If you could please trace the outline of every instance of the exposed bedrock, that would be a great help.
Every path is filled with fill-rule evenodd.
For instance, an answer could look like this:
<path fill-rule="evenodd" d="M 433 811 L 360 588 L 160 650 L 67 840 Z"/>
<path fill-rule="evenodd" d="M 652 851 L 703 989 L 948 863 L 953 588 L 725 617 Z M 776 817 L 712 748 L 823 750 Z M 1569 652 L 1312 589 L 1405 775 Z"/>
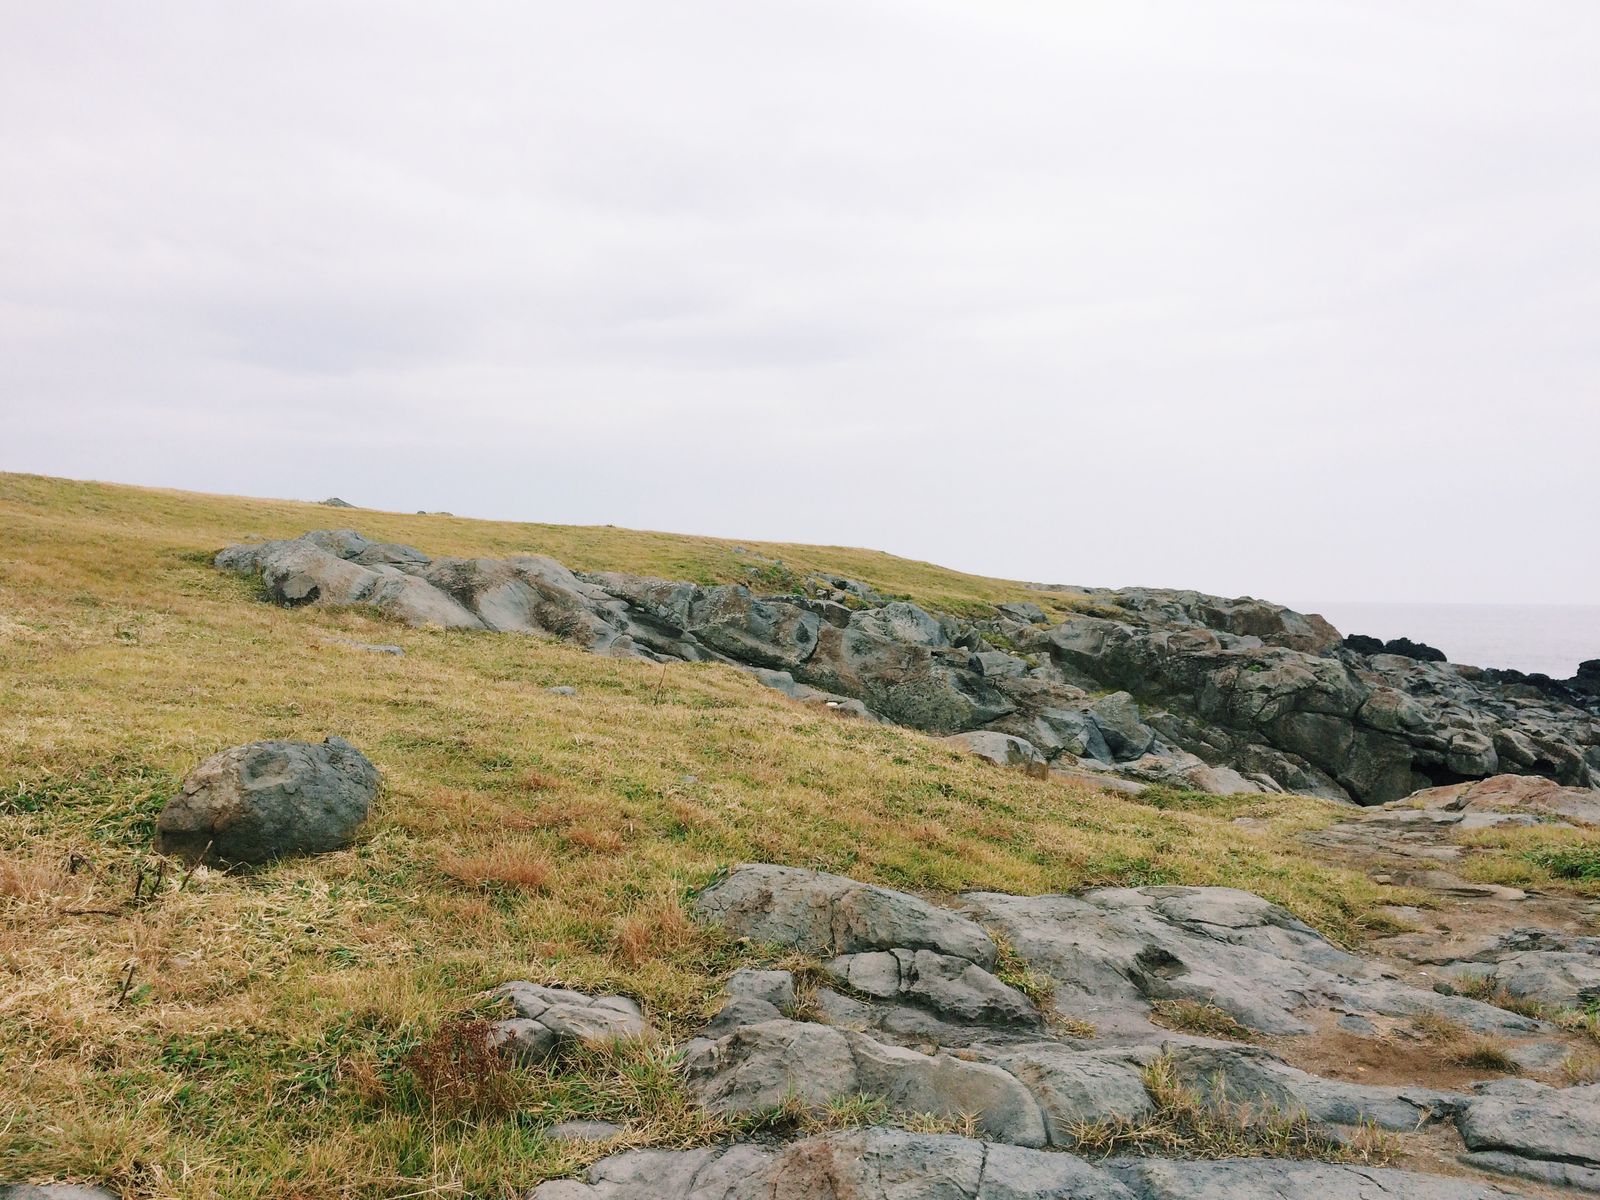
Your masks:
<path fill-rule="evenodd" d="M 1063 768 L 1220 792 L 1284 790 L 1377 804 L 1423 789 L 1507 773 L 1542 776 L 1575 788 L 1600 786 L 1600 699 L 1587 677 L 1535 687 L 1525 676 L 1386 653 L 1360 653 L 1323 619 L 1248 598 L 1231 600 L 1183 591 L 1067 592 L 1051 614 L 1033 602 L 999 605 L 991 619 L 971 620 L 933 614 L 849 580 L 813 576 L 784 594 L 762 595 L 740 585 L 709 586 L 611 573 L 579 575 L 546 557 L 432 558 L 409 546 L 373 542 L 351 529 L 223 550 L 217 566 L 259 577 L 269 598 L 281 604 L 371 605 L 413 624 L 560 636 L 600 653 L 735 664 L 797 699 L 946 735 L 993 732 L 1025 744 L 970 741 L 972 751 L 1033 770 L 1040 759 Z"/>
<path fill-rule="evenodd" d="M 554 1180 L 535 1189 L 528 1200 L 1273 1200 L 1493 1200 L 1521 1193 L 1473 1180 L 1443 1178 L 1404 1171 L 1308 1162 L 1250 1159 L 1203 1162 L 1117 1159 L 1095 1165 L 1069 1154 L 1026 1149 L 950 1135 L 921 1134 L 878 1128 L 814 1136 L 779 1147 L 746 1143 L 684 1151 L 637 1150 L 607 1158 L 588 1170 L 585 1180 Z"/>
<path fill-rule="evenodd" d="M 1560 1087 L 1530 1079 L 1356 1082 L 1292 1066 L 1296 1046 L 1327 1047 L 1329 1035 L 1369 1041 L 1383 1055 L 1404 1042 L 1403 1025 L 1421 1016 L 1498 1040 L 1511 1054 L 1546 1063 L 1567 1049 L 1555 1027 L 1479 1001 L 1407 985 L 1382 963 L 1339 949 L 1283 910 L 1253 895 L 1225 888 L 1100 889 L 1080 897 L 971 894 L 952 909 L 906 893 L 810 870 L 758 864 L 737 868 L 696 897 L 695 916 L 768 953 L 812 960 L 808 970 L 745 969 L 729 978 L 722 1011 L 682 1049 L 688 1093 L 708 1111 L 739 1122 L 872 1101 L 886 1124 L 871 1128 L 684 1150 L 633 1150 L 597 1162 L 582 1179 L 551 1181 L 534 1190 L 535 1200 L 629 1200 L 634 1197 L 950 1198 L 1065 1197 L 1118 1200 L 1400 1196 L 1460 1200 L 1523 1195 L 1515 1180 L 1572 1191 L 1600 1187 L 1600 1085 Z M 1086 1132 L 1120 1121 L 1125 1129 L 1160 1120 L 1175 1085 L 1228 1121 L 1243 1113 L 1299 1115 L 1332 1146 L 1366 1126 L 1460 1164 L 1450 1177 L 1339 1163 L 1263 1158 L 1176 1162 L 1153 1156 L 1083 1160 Z M 1162 1003 L 1176 999 L 1225 1011 L 1256 1043 L 1217 1040 L 1161 1026 Z M 1031 973 L 1029 995 L 1002 979 L 1002 957 Z M 966 1129 L 966 1137 L 888 1127 L 942 1123 Z"/>

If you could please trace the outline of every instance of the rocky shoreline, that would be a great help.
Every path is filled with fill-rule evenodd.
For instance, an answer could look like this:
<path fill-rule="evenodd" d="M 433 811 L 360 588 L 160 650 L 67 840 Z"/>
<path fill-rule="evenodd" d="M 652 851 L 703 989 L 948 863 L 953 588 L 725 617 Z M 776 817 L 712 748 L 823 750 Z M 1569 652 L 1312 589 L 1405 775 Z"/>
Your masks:
<path fill-rule="evenodd" d="M 766 594 L 741 585 L 708 586 L 611 573 L 576 574 L 548 557 L 434 558 L 410 546 L 374 542 L 349 529 L 223 550 L 217 566 L 260 578 L 268 597 L 281 604 L 370 605 L 413 624 L 558 636 L 603 654 L 736 664 L 794 698 L 944 736 L 967 735 L 968 748 L 1005 762 L 1223 793 L 1277 790 L 1377 805 L 1425 789 L 1511 773 L 1541 776 L 1572 787 L 1600 787 L 1600 695 L 1593 663 L 1567 682 L 1355 648 L 1324 620 L 1265 602 L 1166 590 L 1072 591 L 1049 613 L 1036 603 L 1009 603 L 978 619 L 931 613 L 848 578 L 794 579 L 788 592 Z"/>

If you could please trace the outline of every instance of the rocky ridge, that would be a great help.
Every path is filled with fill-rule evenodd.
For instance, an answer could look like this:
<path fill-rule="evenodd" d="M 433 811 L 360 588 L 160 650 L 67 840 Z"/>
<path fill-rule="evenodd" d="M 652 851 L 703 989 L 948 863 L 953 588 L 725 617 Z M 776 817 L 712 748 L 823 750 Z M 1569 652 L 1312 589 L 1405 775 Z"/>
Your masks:
<path fill-rule="evenodd" d="M 1072 595 L 1051 615 L 1034 603 L 1002 603 L 984 620 L 934 614 L 848 579 L 813 577 L 775 595 L 740 585 L 707 586 L 613 573 L 576 574 L 548 557 L 433 558 L 408 545 L 374 542 L 349 529 L 224 549 L 218 567 L 259 577 L 269 598 L 282 604 L 370 605 L 417 625 L 554 635 L 607 655 L 734 663 L 793 698 L 942 735 L 984 735 L 968 748 L 1004 762 L 1220 792 L 1288 791 L 1371 804 L 1395 800 L 1420 789 L 1510 773 L 1542 776 L 1575 788 L 1600 787 L 1600 694 L 1579 687 L 1594 671 L 1561 686 L 1510 673 L 1352 649 L 1325 620 L 1261 601 L 1146 588 Z"/>

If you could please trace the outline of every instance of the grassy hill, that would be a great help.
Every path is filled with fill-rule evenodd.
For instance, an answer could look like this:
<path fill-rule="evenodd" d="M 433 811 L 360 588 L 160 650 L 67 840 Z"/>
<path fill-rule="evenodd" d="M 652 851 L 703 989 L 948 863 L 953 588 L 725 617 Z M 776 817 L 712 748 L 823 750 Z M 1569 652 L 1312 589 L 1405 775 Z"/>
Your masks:
<path fill-rule="evenodd" d="M 1331 805 L 1292 797 L 1141 802 L 993 768 L 910 731 L 864 724 L 792 704 L 729 667 L 606 660 L 542 638 L 402 628 L 357 612 L 276 609 L 208 562 L 227 543 L 343 525 L 440 554 L 547 553 L 578 569 L 617 569 L 705 581 L 742 580 L 751 564 L 846 574 L 935 607 L 968 609 L 1015 597 L 1068 606 L 1073 599 L 863 550 L 743 543 L 614 529 L 483 522 L 0 475 L 0 1179 L 80 1177 L 107 1180 L 133 1197 L 512 1197 L 589 1153 L 547 1143 L 538 1130 L 569 1115 L 600 1115 L 628 1123 L 633 1144 L 680 1144 L 726 1132 L 685 1105 L 664 1042 L 513 1073 L 490 1086 L 449 1077 L 448 1022 L 484 1008 L 483 989 L 517 977 L 637 996 L 666 1039 L 686 1034 L 712 1008 L 722 977 L 761 954 L 696 928 L 685 916 L 686 896 L 728 865 L 747 860 L 809 865 L 940 896 L 971 888 L 1032 892 L 1160 882 L 1238 885 L 1276 899 L 1339 940 L 1358 939 L 1380 898 L 1371 883 L 1301 858 L 1287 835 L 1330 818 Z M 195 762 L 229 745 L 270 737 L 317 739 L 344 734 L 380 766 L 385 792 L 353 848 L 238 875 L 164 867 L 148 854 L 154 816 Z M 339 638 L 401 643 L 404 658 L 360 654 Z M 1229 822 L 1244 813 L 1263 819 L 1248 832 Z"/>

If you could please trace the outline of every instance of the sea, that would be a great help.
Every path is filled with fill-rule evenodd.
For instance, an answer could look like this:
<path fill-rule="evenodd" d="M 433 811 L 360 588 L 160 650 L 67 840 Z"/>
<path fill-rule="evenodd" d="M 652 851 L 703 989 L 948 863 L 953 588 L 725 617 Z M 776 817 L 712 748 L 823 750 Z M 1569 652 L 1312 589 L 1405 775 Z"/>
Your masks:
<path fill-rule="evenodd" d="M 1365 634 L 1387 640 L 1403 636 L 1441 649 L 1451 662 L 1485 667 L 1508 668 L 1564 679 L 1573 676 L 1580 662 L 1600 658 L 1600 605 L 1506 605 L 1351 602 L 1338 602 L 1295 606 L 1299 611 L 1320 613 L 1343 634 Z"/>

